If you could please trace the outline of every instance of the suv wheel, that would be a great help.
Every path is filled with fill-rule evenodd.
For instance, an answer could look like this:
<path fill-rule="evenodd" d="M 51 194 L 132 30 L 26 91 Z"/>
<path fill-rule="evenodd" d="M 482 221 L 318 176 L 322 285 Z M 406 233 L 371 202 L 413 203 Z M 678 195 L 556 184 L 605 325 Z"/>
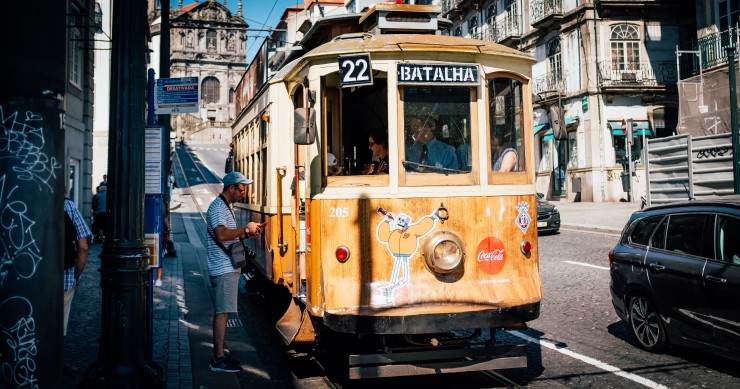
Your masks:
<path fill-rule="evenodd" d="M 638 341 L 640 347 L 651 352 L 657 352 L 663 350 L 667 344 L 664 326 L 659 314 L 652 303 L 647 298 L 640 296 L 635 296 L 630 299 L 629 308 L 629 323 Z"/>

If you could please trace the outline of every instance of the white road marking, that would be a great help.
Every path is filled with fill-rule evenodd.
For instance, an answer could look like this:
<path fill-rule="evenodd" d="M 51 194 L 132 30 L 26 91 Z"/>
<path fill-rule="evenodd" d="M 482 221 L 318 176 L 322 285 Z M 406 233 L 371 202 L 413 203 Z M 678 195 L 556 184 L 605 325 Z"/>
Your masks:
<path fill-rule="evenodd" d="M 571 261 L 565 260 L 567 261 L 562 261 L 565 263 L 582 266 L 595 268 L 604 270 L 608 270 L 611 268 L 602 266 L 594 265 L 586 263 Z"/>
<path fill-rule="evenodd" d="M 519 331 L 506 331 L 511 334 L 527 341 L 556 351 L 586 363 L 617 375 L 643 385 L 650 388 L 659 389 L 667 389 L 667 387 L 645 378 L 638 375 L 626 372 L 614 366 L 590 357 L 576 353 L 566 348 L 560 347 L 548 341 L 533 338 Z"/>
<path fill-rule="evenodd" d="M 199 205 L 203 205 L 203 200 L 202 202 L 201 198 L 197 197 L 195 199 L 197 204 Z"/>

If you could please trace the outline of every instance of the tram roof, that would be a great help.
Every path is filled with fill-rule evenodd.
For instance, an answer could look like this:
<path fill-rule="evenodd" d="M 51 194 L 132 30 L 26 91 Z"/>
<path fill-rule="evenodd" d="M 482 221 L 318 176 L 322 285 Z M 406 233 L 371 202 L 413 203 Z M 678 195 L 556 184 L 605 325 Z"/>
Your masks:
<path fill-rule="evenodd" d="M 291 73 L 293 69 L 302 67 L 298 63 L 317 58 L 344 55 L 355 53 L 377 53 L 408 52 L 423 53 L 441 49 L 447 52 L 458 53 L 500 55 L 533 63 L 537 61 L 530 55 L 509 47 L 492 42 L 452 36 L 423 34 L 387 34 L 377 35 L 366 33 L 352 33 L 338 36 L 331 41 L 321 45 L 283 67 L 272 81 L 276 81 Z"/>

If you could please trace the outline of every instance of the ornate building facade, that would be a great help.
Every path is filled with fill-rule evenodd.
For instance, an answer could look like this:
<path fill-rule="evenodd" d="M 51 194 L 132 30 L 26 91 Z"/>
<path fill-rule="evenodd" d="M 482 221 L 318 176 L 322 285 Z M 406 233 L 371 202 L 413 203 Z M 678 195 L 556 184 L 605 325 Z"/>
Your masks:
<path fill-rule="evenodd" d="M 172 115 L 172 127 L 179 139 L 228 143 L 231 137 L 230 127 L 235 117 L 234 100 L 234 92 L 237 84 L 246 70 L 246 49 L 248 24 L 242 18 L 242 1 L 238 0 L 238 8 L 235 16 L 225 5 L 212 0 L 183 6 L 181 1 L 177 9 L 173 9 L 170 15 L 170 78 L 198 76 L 200 87 L 200 104 L 198 113 Z"/>

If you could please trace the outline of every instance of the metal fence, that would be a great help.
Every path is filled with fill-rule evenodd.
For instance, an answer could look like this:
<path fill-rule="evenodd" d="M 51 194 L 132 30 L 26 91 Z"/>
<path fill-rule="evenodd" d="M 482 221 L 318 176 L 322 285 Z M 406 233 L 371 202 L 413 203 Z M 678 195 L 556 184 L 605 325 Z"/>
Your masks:
<path fill-rule="evenodd" d="M 646 192 L 648 205 L 668 203 L 672 202 L 733 194 L 732 146 L 730 133 L 696 137 L 687 134 L 648 140 L 647 165 L 646 174 L 648 187 Z"/>

